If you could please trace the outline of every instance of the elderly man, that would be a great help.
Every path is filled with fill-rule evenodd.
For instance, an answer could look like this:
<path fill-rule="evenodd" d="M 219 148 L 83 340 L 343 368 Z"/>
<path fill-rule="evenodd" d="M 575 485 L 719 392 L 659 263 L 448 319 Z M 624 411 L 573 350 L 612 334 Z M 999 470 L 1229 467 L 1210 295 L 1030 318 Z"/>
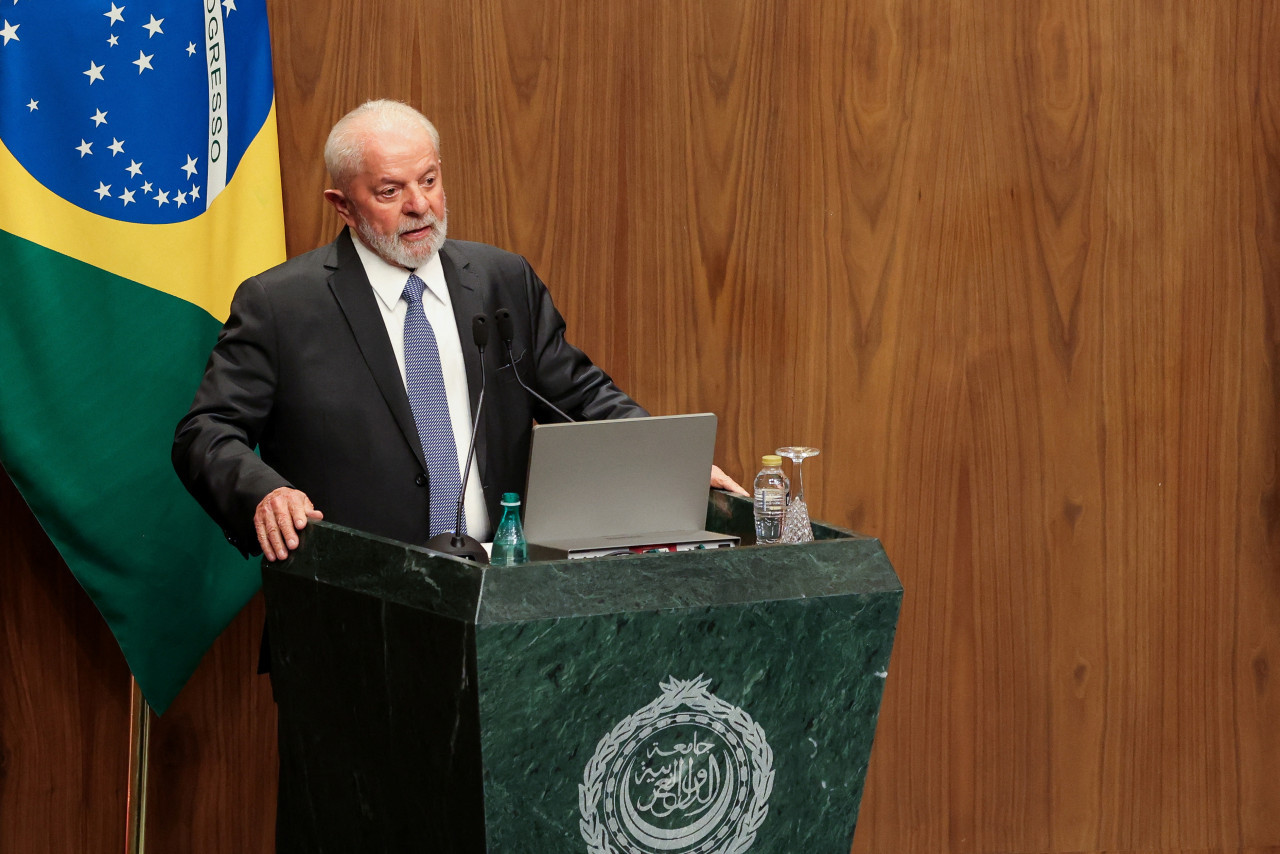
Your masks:
<path fill-rule="evenodd" d="M 308 520 L 320 518 L 418 545 L 452 526 L 482 369 L 488 377 L 485 410 L 476 444 L 479 477 L 469 479 L 464 497 L 466 532 L 485 539 L 503 492 L 523 490 L 532 420 L 559 420 L 522 390 L 513 373 L 575 419 L 634 417 L 648 414 L 566 338 L 564 321 L 537 275 L 522 257 L 482 244 L 449 240 L 438 131 L 420 112 L 395 101 L 370 101 L 338 120 L 325 145 L 325 161 L 334 186 L 323 194 L 347 225 L 333 242 L 254 277 L 240 285 L 191 409 L 177 427 L 172 459 L 181 480 L 246 555 L 261 550 L 269 560 L 286 558 Z M 507 308 L 514 322 L 513 364 L 501 347 L 488 348 L 482 359 L 470 342 L 472 318 Z M 711 485 L 743 491 L 714 467 Z"/>

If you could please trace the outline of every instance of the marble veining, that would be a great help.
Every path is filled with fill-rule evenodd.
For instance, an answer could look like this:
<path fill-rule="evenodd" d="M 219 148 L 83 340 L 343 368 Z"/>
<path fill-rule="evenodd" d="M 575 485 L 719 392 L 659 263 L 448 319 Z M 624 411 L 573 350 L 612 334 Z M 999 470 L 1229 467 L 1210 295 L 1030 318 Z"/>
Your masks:
<path fill-rule="evenodd" d="M 587 852 L 586 831 L 604 833 L 614 807 L 600 788 L 605 766 L 622 768 L 622 743 L 605 737 L 627 731 L 642 709 L 666 708 L 677 689 L 696 699 L 692 720 L 751 721 L 753 726 L 716 748 L 729 764 L 734 738 L 755 757 L 729 776 L 748 815 L 753 851 L 847 851 L 855 826 L 903 592 L 879 542 L 818 523 L 816 543 L 581 561 L 553 561 L 490 569 L 320 522 L 309 527 L 295 558 L 263 567 L 281 731 L 281 821 L 298 851 Z M 750 503 L 716 493 L 708 506 L 708 527 L 749 539 Z M 654 790 L 630 815 L 666 816 L 666 775 L 682 765 L 670 760 L 657 771 L 632 772 L 632 783 Z M 689 748 L 679 741 L 645 748 L 650 754 Z M 717 833 L 737 833 L 726 818 Z"/>

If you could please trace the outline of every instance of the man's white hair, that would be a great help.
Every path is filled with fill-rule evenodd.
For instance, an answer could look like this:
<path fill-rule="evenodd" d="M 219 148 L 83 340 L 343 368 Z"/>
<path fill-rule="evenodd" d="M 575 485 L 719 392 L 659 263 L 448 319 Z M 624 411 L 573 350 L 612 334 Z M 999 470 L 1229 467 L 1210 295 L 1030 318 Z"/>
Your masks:
<path fill-rule="evenodd" d="M 349 181 L 362 169 L 367 142 L 381 132 L 408 125 L 417 125 L 426 130 L 431 138 L 438 158 L 440 154 L 440 139 L 438 131 L 429 119 L 416 109 L 402 102 L 388 99 L 366 101 L 342 117 L 331 129 L 324 148 L 324 160 L 331 180 L 336 188 L 345 190 Z"/>

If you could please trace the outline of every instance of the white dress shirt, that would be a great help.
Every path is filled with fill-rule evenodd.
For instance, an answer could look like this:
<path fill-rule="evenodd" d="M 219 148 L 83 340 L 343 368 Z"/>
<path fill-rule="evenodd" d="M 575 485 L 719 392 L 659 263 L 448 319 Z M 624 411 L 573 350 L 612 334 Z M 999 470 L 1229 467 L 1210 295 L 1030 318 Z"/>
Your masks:
<path fill-rule="evenodd" d="M 439 253 L 436 253 L 426 264 L 414 271 L 426 284 L 423 299 L 424 313 L 433 330 L 439 353 L 451 422 L 458 455 L 460 473 L 464 471 L 472 424 L 468 386 L 461 344 Z M 402 296 L 410 271 L 388 263 L 363 244 L 353 231 L 353 242 L 375 293 L 400 372 L 402 383 L 406 381 L 404 357 L 404 324 L 408 305 Z M 478 462 L 473 461 L 473 470 L 466 485 L 464 509 L 468 534 L 483 542 L 488 540 L 490 528 L 478 471 Z"/>

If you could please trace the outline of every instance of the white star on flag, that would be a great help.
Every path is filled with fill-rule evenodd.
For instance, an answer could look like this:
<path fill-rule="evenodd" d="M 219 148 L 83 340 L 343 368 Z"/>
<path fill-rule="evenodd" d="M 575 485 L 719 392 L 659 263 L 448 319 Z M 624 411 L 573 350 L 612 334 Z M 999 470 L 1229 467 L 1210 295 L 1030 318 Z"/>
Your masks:
<path fill-rule="evenodd" d="M 111 10 L 103 14 L 111 19 L 111 24 L 108 26 L 113 26 L 117 22 L 123 22 L 123 15 L 124 7 L 117 7 L 112 1 Z"/>
<path fill-rule="evenodd" d="M 113 141 L 109 148 L 113 153 L 113 157 L 119 154 L 123 153 L 123 142 L 113 137 Z"/>
<path fill-rule="evenodd" d="M 189 155 L 188 154 L 187 162 L 181 169 L 187 172 L 188 178 L 192 177 L 198 170 L 197 164 L 195 158 Z"/>
<path fill-rule="evenodd" d="M 144 194 L 151 194 L 153 188 L 151 183 L 149 181 L 142 184 L 142 190 Z"/>
<path fill-rule="evenodd" d="M 124 202 L 125 206 L 134 202 L 134 191 L 125 189 L 122 193 L 120 197 Z"/>
<path fill-rule="evenodd" d="M 167 191 L 158 191 L 155 196 L 155 201 L 156 199 L 158 205 L 161 206 L 165 204 L 169 201 Z"/>
<path fill-rule="evenodd" d="M 99 108 L 91 118 L 94 123 L 96 128 L 107 122 L 106 113 Z"/>
<path fill-rule="evenodd" d="M 8 20 L 4 20 L 4 29 L 0 29 L 0 34 L 3 38 L 3 44 L 6 45 L 12 40 L 21 40 L 17 35 L 17 30 L 20 24 L 11 24 Z"/>
<path fill-rule="evenodd" d="M 135 179 L 141 171 L 141 164 L 131 160 L 131 165 L 126 169 Z"/>
<path fill-rule="evenodd" d="M 80 152 L 82 158 L 87 155 L 92 154 L 91 148 L 93 144 L 82 139 L 80 145 L 75 148 Z"/>
<path fill-rule="evenodd" d="M 32 112 L 38 110 L 38 101 L 32 98 L 27 105 L 28 109 Z"/>
<path fill-rule="evenodd" d="M 193 42 L 189 42 L 188 47 L 187 45 L 186 51 L 189 56 L 194 56 L 196 48 Z"/>
<path fill-rule="evenodd" d="M 161 29 L 164 19 L 156 19 L 154 15 L 151 15 L 149 24 L 143 25 L 143 28 L 149 31 L 149 38 L 154 37 L 155 33 L 163 34 L 163 30 Z"/>
<path fill-rule="evenodd" d="M 109 36 L 108 43 L 111 46 L 117 46 L 119 41 L 118 36 L 114 35 Z"/>
<path fill-rule="evenodd" d="M 200 198 L 200 193 L 198 185 L 193 185 L 191 191 L 190 195 L 192 200 L 196 200 Z"/>
<path fill-rule="evenodd" d="M 180 207 L 186 203 L 186 192 L 178 192 L 175 197 L 174 200 L 177 206 Z"/>
<path fill-rule="evenodd" d="M 100 181 L 98 189 L 94 191 L 98 195 L 100 200 L 109 196 L 111 187 Z"/>
<path fill-rule="evenodd" d="M 139 58 L 131 63 L 138 66 L 140 75 L 145 70 L 153 70 L 150 60 L 154 57 L 154 54 L 150 55 L 146 55 L 140 50 Z"/>
<path fill-rule="evenodd" d="M 98 65 L 91 60 L 89 69 L 83 72 L 86 75 L 90 78 L 90 85 L 97 80 L 103 80 L 102 70 L 106 67 L 103 65 Z"/>
<path fill-rule="evenodd" d="M 232 12 L 237 11 L 235 4 L 235 0 L 223 0 L 222 6 L 223 5 L 228 15 Z"/>

